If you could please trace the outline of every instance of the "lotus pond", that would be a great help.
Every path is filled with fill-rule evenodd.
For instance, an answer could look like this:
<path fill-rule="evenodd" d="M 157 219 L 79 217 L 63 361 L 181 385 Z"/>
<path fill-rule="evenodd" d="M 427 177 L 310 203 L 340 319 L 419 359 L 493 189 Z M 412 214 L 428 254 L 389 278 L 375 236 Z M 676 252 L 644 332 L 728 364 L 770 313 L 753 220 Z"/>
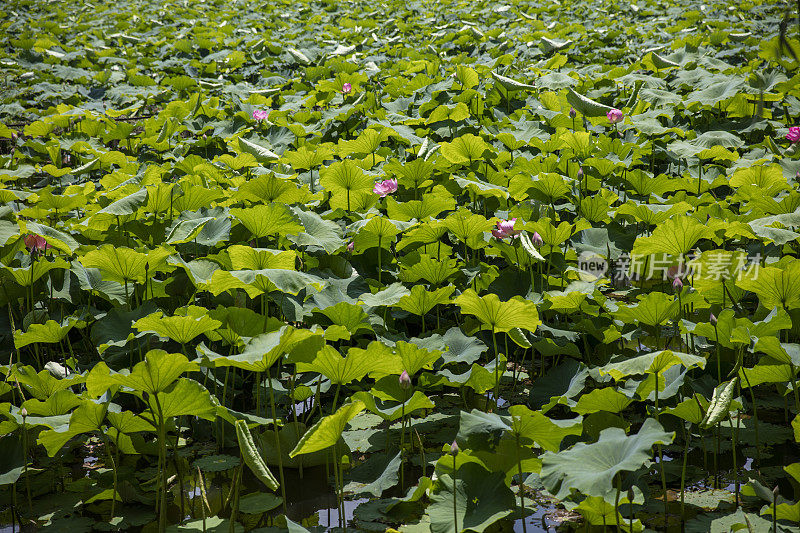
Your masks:
<path fill-rule="evenodd" d="M 800 520 L 800 258 L 800 30 L 796 6 L 776 1 L 416 1 L 400 2 L 124 0 L 120 2 L 9 0 L 0 5 L 0 306 L 0 531 L 272 532 L 373 531 L 446 533 L 518 531 L 797 531 Z"/>

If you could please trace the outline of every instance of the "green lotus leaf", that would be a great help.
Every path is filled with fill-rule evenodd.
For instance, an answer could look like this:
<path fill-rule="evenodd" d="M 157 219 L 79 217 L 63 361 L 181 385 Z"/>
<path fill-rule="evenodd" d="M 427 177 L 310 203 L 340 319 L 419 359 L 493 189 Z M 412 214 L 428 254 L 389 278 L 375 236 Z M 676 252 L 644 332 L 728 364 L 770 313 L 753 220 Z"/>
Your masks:
<path fill-rule="evenodd" d="M 570 435 L 580 436 L 582 429 L 582 422 L 580 418 L 562 420 L 549 418 L 541 412 L 533 411 L 522 405 L 513 405 L 509 407 L 510 421 L 510 432 L 514 435 L 519 435 L 523 444 L 531 442 L 546 451 L 556 452 L 560 450 L 560 446 L 563 439 Z"/>
<path fill-rule="evenodd" d="M 492 153 L 491 148 L 481 137 L 471 134 L 466 134 L 456 138 L 451 142 L 442 142 L 440 152 L 450 163 L 458 165 L 470 165 L 475 161 L 483 161 L 485 157 Z"/>
<path fill-rule="evenodd" d="M 295 170 L 310 170 L 320 165 L 326 160 L 332 159 L 334 150 L 329 143 L 322 143 L 315 146 L 305 145 L 300 146 L 296 151 L 288 150 L 283 153 L 281 157 L 291 165 Z"/>
<path fill-rule="evenodd" d="M 233 270 L 243 270 L 282 269 L 294 270 L 297 256 L 296 252 L 265 249 L 239 245 L 232 245 L 227 250 Z"/>
<path fill-rule="evenodd" d="M 348 302 L 340 302 L 332 306 L 327 307 L 323 310 L 316 309 L 314 313 L 319 313 L 327 317 L 333 323 L 334 329 L 339 331 L 337 339 L 331 339 L 329 340 L 349 339 L 355 334 L 374 331 L 368 320 L 369 317 L 362 307 Z M 329 332 L 326 330 L 326 338 L 329 338 Z M 330 326 L 327 330 L 331 330 Z"/>
<path fill-rule="evenodd" d="M 298 455 L 311 453 L 328 448 L 335 445 L 341 436 L 347 423 L 360 412 L 365 409 L 365 404 L 359 400 L 348 403 L 340 407 L 334 414 L 326 416 L 321 419 L 305 433 L 300 441 L 297 445 L 290 453 L 290 457 L 294 457 Z"/>
<path fill-rule="evenodd" d="M 299 233 L 304 229 L 294 214 L 286 205 L 278 203 L 256 205 L 249 208 L 234 208 L 230 210 L 231 215 L 241 222 L 250 232 L 257 239 L 275 235 L 282 236 Z"/>
<path fill-rule="evenodd" d="M 442 352 L 438 350 L 430 350 L 418 347 L 416 344 L 400 341 L 395 344 L 395 353 L 399 356 L 403 369 L 411 376 L 415 376 L 420 370 L 432 368 L 433 363 L 442 358 Z"/>
<path fill-rule="evenodd" d="M 239 152 L 253 155 L 260 162 L 271 162 L 280 159 L 280 156 L 269 149 L 256 143 L 240 137 L 238 138 L 239 146 Z"/>
<path fill-rule="evenodd" d="M 421 409 L 434 409 L 434 404 L 425 394 L 420 391 L 415 391 L 404 401 L 397 393 L 400 391 L 395 390 L 392 399 L 385 401 L 370 392 L 363 391 L 356 392 L 352 397 L 364 403 L 368 411 L 379 416 L 384 420 L 392 422 L 400 419 L 403 415 L 408 416 L 414 412 Z M 379 381 L 373 391 L 384 397 L 388 396 L 385 391 L 385 381 L 397 381 L 396 376 L 388 376 Z"/>
<path fill-rule="evenodd" d="M 55 392 L 44 401 L 35 398 L 31 398 L 23 402 L 22 406 L 28 411 L 29 415 L 40 416 L 56 416 L 68 414 L 74 408 L 81 404 L 81 400 L 75 393 L 68 389 L 63 389 Z"/>
<path fill-rule="evenodd" d="M 455 289 L 452 285 L 440 288 L 433 291 L 427 291 L 422 285 L 414 285 L 411 289 L 410 294 L 404 296 L 395 304 L 402 309 L 415 315 L 422 316 L 426 314 L 437 305 L 450 303 L 450 297 Z"/>
<path fill-rule="evenodd" d="M 145 360 L 136 364 L 129 374 L 121 373 L 112 373 L 103 361 L 94 366 L 86 378 L 86 384 L 90 397 L 97 397 L 103 394 L 113 385 L 120 385 L 139 391 L 146 392 L 151 395 L 164 391 L 181 375 L 186 372 L 199 370 L 197 364 L 189 361 L 183 354 L 171 354 L 161 350 L 150 350 L 145 356 Z"/>
<path fill-rule="evenodd" d="M 634 306 L 620 306 L 614 314 L 615 317 L 627 323 L 639 323 L 651 326 L 658 326 L 676 318 L 679 312 L 678 299 L 673 296 L 658 292 L 652 292 L 648 294 L 640 297 L 639 302 Z"/>
<path fill-rule="evenodd" d="M 293 207 L 292 209 L 304 227 L 304 230 L 295 235 L 288 235 L 287 238 L 295 244 L 299 246 L 305 246 L 310 253 L 319 250 L 324 250 L 326 253 L 331 254 L 345 246 L 345 242 L 342 238 L 342 231 L 339 225 L 332 221 L 323 219 L 320 215 L 311 211 L 305 211 L 297 207 Z"/>
<path fill-rule="evenodd" d="M 431 179 L 434 173 L 436 166 L 421 155 L 416 159 L 402 163 L 393 160 L 385 165 L 384 169 L 389 172 L 397 178 L 398 184 L 407 189 L 416 191 L 419 188 L 428 186 L 432 183 Z M 394 219 L 394 216 L 390 214 Z"/>
<path fill-rule="evenodd" d="M 501 75 L 494 71 L 493 70 L 491 74 L 493 79 L 503 87 L 508 92 L 524 90 L 532 90 L 536 88 L 535 85 L 525 84 L 512 79 Z"/>
<path fill-rule="evenodd" d="M 199 469 L 204 472 L 218 472 L 231 470 L 241 464 L 241 460 L 237 457 L 228 455 L 211 455 L 196 459 L 192 464 L 192 466 Z"/>
<path fill-rule="evenodd" d="M 430 529 L 431 533 L 459 533 L 464 530 L 480 533 L 512 513 L 515 505 L 514 495 L 505 483 L 504 475 L 500 472 L 489 472 L 477 463 L 466 463 L 457 470 L 455 484 L 450 473 L 439 476 L 432 490 L 431 503 L 427 510 L 431 520 Z M 454 517 L 458 523 L 456 528 Z"/>
<path fill-rule="evenodd" d="M 654 418 L 647 418 L 637 434 L 628 435 L 620 428 L 610 428 L 601 432 L 598 442 L 592 444 L 578 443 L 570 449 L 556 453 L 546 452 L 542 459 L 541 479 L 548 491 L 562 499 L 570 494 L 572 490 L 576 490 L 588 496 L 594 496 L 613 500 L 616 490 L 613 485 L 615 475 L 619 472 L 638 470 L 650 460 L 652 453 L 652 447 L 656 444 L 671 444 L 675 434 L 666 432 Z"/>
<path fill-rule="evenodd" d="M 423 279 L 432 285 L 441 285 L 458 272 L 457 263 L 454 259 L 446 258 L 441 260 L 426 254 L 407 254 L 401 262 L 401 272 L 400 276 L 401 280 L 411 284 Z"/>
<path fill-rule="evenodd" d="M 800 367 L 800 344 L 792 343 L 782 343 L 775 337 L 761 337 L 755 342 L 754 351 L 762 352 L 766 354 L 771 358 L 780 363 Z"/>
<path fill-rule="evenodd" d="M 136 415 L 130 411 L 115 411 L 113 404 L 106 413 L 106 417 L 113 427 L 121 432 L 127 434 L 145 431 L 156 432 L 156 427 L 147 420 L 142 417 Z"/>
<path fill-rule="evenodd" d="M 298 330 L 290 326 L 282 326 L 279 330 L 264 333 L 252 338 L 246 345 L 242 353 L 235 355 L 223 356 L 216 354 L 210 356 L 210 360 L 217 366 L 231 366 L 255 372 L 266 372 L 272 365 L 289 352 L 294 346 L 315 335 L 311 330 Z"/>
<path fill-rule="evenodd" d="M 729 418 L 730 414 L 729 412 L 736 388 L 736 384 L 739 377 L 735 377 L 731 380 L 715 387 L 711 401 L 708 406 L 705 416 L 699 425 L 703 428 L 713 427 L 718 423 Z"/>
<path fill-rule="evenodd" d="M 372 192 L 374 182 L 372 178 L 364 174 L 362 169 L 350 159 L 336 162 L 320 171 L 320 184 L 332 194 L 330 202 L 332 208 L 344 208 L 349 211 L 364 202 L 364 197 L 374 196 Z"/>
<path fill-rule="evenodd" d="M 596 496 L 591 496 L 584 499 L 575 507 L 572 510 L 581 514 L 586 520 L 587 524 L 594 526 L 602 526 L 612 524 L 625 524 L 627 532 L 639 532 L 644 530 L 644 526 L 640 519 L 634 519 L 632 525 L 629 520 L 620 513 L 613 503 L 609 503 L 605 498 Z M 619 504 L 628 504 L 627 497 L 624 496 L 620 498 Z"/>
<path fill-rule="evenodd" d="M 358 230 L 353 240 L 356 252 L 360 252 L 375 247 L 391 250 L 395 237 L 400 231 L 395 223 L 385 217 L 373 217 Z"/>
<path fill-rule="evenodd" d="M 671 414 L 689 422 L 693 424 L 700 424 L 704 418 L 705 414 L 708 409 L 708 400 L 696 393 L 693 398 L 684 400 L 674 407 L 669 407 L 663 410 L 663 414 Z"/>
<path fill-rule="evenodd" d="M 373 294 L 365 293 L 360 296 L 359 300 L 369 307 L 392 306 L 396 304 L 404 297 L 410 294 L 410 291 L 401 283 L 397 282 L 390 285 L 384 289 Z"/>
<path fill-rule="evenodd" d="M 540 323 L 536 306 L 533 302 L 516 297 L 503 303 L 496 294 L 491 294 L 481 297 L 472 289 L 467 289 L 452 302 L 461 307 L 462 313 L 476 316 L 483 325 L 496 332 L 506 332 L 515 327 L 534 332 Z"/>
<path fill-rule="evenodd" d="M 86 378 L 79 374 L 73 374 L 69 377 L 65 378 L 60 378 L 53 376 L 51 372 L 47 370 L 42 370 L 37 373 L 33 367 L 29 366 L 18 366 L 9 374 L 8 379 L 23 386 L 27 392 L 36 398 L 43 401 L 47 400 L 59 391 L 67 389 L 71 386 L 85 382 Z"/>
<path fill-rule="evenodd" d="M 71 235 L 45 225 L 29 221 L 20 221 L 20 234 L 33 233 L 44 237 L 49 245 L 65 253 L 72 254 L 80 245 Z M 80 195 L 75 195 L 81 198 L 84 197 Z M 58 199 L 58 196 L 53 197 Z"/>
<path fill-rule="evenodd" d="M 25 332 L 18 330 L 14 331 L 14 344 L 17 349 L 35 343 L 58 343 L 66 337 L 77 321 L 75 318 L 69 318 L 64 325 L 49 319 L 45 324 L 31 324 Z"/>
<path fill-rule="evenodd" d="M 74 410 L 70 416 L 68 426 L 44 431 L 39 434 L 38 440 L 47 450 L 48 456 L 52 457 L 73 437 L 81 434 L 96 431 L 99 429 L 105 417 L 107 405 L 103 403 L 95 403 L 90 400 L 85 400 Z"/>
<path fill-rule="evenodd" d="M 173 252 L 167 248 L 157 248 L 146 253 L 127 248 L 117 247 L 107 244 L 97 249 L 87 252 L 80 260 L 83 266 L 89 268 L 97 268 L 103 273 L 105 278 L 122 283 L 129 282 L 144 283 L 146 279 L 154 273 L 166 269 L 167 259 Z"/>
<path fill-rule="evenodd" d="M 633 247 L 632 254 L 639 257 L 658 254 L 666 254 L 678 257 L 688 253 L 699 240 L 712 238 L 713 234 L 709 228 L 692 217 L 684 216 L 674 216 L 657 227 L 649 237 L 638 237 Z"/>
<path fill-rule="evenodd" d="M 736 283 L 738 287 L 755 293 L 759 298 L 760 303 L 769 310 L 778 306 L 784 309 L 792 309 L 800 306 L 800 259 L 788 263 L 782 268 L 769 266 L 752 269 L 743 273 Z"/>
<path fill-rule="evenodd" d="M 95 228 L 100 227 L 105 228 L 119 217 L 133 214 L 140 207 L 147 201 L 148 191 L 145 187 L 136 190 L 127 196 L 118 199 L 83 221 L 81 225 L 91 228 Z"/>
<path fill-rule="evenodd" d="M 31 266 L 18 268 L 2 265 L 2 270 L 0 270 L 4 279 L 12 278 L 20 287 L 30 287 L 49 272 L 59 269 L 69 269 L 70 265 L 63 259 L 58 257 L 53 260 L 41 261 L 34 261 Z"/>
<path fill-rule="evenodd" d="M 15 434 L 9 434 L 0 437 L 0 444 L 6 452 L 0 455 L 0 486 L 10 485 L 16 483 L 23 473 L 25 469 L 25 463 L 24 448 L 19 435 Z"/>
<path fill-rule="evenodd" d="M 239 511 L 248 514 L 259 514 L 267 512 L 280 506 L 283 501 L 281 497 L 275 495 L 270 493 L 264 493 L 258 492 L 242 496 L 239 501 Z"/>
<path fill-rule="evenodd" d="M 302 372 L 313 371 L 321 374 L 330 379 L 332 383 L 341 385 L 362 379 L 379 367 L 380 362 L 374 359 L 369 350 L 357 350 L 351 349 L 348 353 L 347 357 L 343 357 L 336 349 L 326 344 L 319 350 L 311 363 L 297 363 L 297 371 Z"/>
<path fill-rule="evenodd" d="M 264 461 L 255 445 L 252 435 L 245 420 L 237 420 L 235 424 L 238 443 L 242 459 L 258 479 L 271 490 L 276 490 L 280 485 L 273 475 Z"/>
<path fill-rule="evenodd" d="M 321 290 L 324 285 L 323 279 L 311 274 L 292 270 L 280 269 L 263 269 L 259 270 L 249 270 L 231 271 L 217 270 L 213 272 L 211 279 L 208 283 L 203 284 L 203 288 L 216 296 L 231 289 L 243 289 L 252 297 L 265 293 L 276 291 L 296 295 L 302 291 L 312 289 Z"/>
<path fill-rule="evenodd" d="M 290 457 L 289 452 L 295 448 L 308 428 L 302 422 L 286 422 L 278 433 L 283 461 L 279 462 L 275 438 L 275 432 L 271 430 L 264 431 L 257 439 L 263 459 L 269 466 L 279 466 L 282 462 L 283 468 L 307 468 L 326 464 L 331 459 L 325 450 Z M 337 449 L 345 450 L 343 453 L 348 453 L 348 449 L 343 439 L 340 438 L 336 445 Z"/>
<path fill-rule="evenodd" d="M 697 367 L 703 369 L 708 361 L 703 357 L 685 353 L 665 350 L 643 354 L 617 362 L 610 363 L 598 369 L 600 375 L 609 375 L 617 381 L 631 375 L 660 374 L 675 365 L 680 365 L 687 369 Z"/>
<path fill-rule="evenodd" d="M 390 218 L 402 221 L 409 221 L 413 219 L 420 220 L 424 220 L 430 217 L 434 218 L 444 211 L 450 211 L 455 209 L 456 202 L 452 196 L 441 194 L 426 194 L 421 201 L 417 200 L 399 203 L 392 198 L 387 199 L 387 212 Z"/>
<path fill-rule="evenodd" d="M 754 165 L 749 167 L 737 169 L 731 177 L 729 182 L 730 186 L 735 188 L 750 186 L 758 189 L 760 193 L 768 196 L 773 197 L 789 187 L 786 179 L 780 166 L 776 164 L 771 165 Z"/>
<path fill-rule="evenodd" d="M 567 101 L 577 112 L 588 117 L 594 117 L 605 116 L 612 108 L 588 98 L 575 92 L 572 88 L 568 88 Z"/>
<path fill-rule="evenodd" d="M 222 323 L 208 316 L 208 309 L 192 305 L 181 309 L 182 314 L 164 318 L 162 311 L 158 311 L 136 321 L 132 326 L 140 331 L 152 332 L 160 336 L 169 338 L 183 345 L 189 342 L 198 336 L 215 330 L 220 327 Z"/>
<path fill-rule="evenodd" d="M 578 400 L 576 405 L 571 407 L 572 411 L 584 415 L 600 411 L 604 411 L 612 413 L 619 413 L 632 403 L 632 400 L 622 393 L 608 386 L 607 388 L 597 389 L 581 396 Z"/>

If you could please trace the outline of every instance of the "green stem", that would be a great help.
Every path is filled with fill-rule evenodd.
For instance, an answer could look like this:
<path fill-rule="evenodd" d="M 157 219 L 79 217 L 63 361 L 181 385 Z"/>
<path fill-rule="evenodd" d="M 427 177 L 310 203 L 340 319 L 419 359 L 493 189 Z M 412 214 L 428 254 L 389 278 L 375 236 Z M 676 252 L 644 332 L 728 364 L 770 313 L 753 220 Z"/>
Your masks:
<path fill-rule="evenodd" d="M 457 504 L 457 491 L 456 482 L 457 474 L 456 457 L 457 456 L 453 455 L 453 473 L 452 477 L 453 485 L 453 519 L 454 529 L 455 533 L 459 533 L 460 531 L 458 527 Z"/>
<path fill-rule="evenodd" d="M 516 455 L 518 470 L 519 482 L 518 486 L 520 503 L 522 518 L 522 525 L 523 533 L 527 533 L 526 518 L 525 510 L 524 493 L 523 473 L 522 471 L 520 453 L 520 437 L 519 432 L 515 433 L 516 441 Z"/>
<path fill-rule="evenodd" d="M 495 408 L 497 409 L 499 406 L 499 399 L 500 365 L 499 356 L 498 352 L 494 325 L 492 325 L 492 338 L 494 350 L 495 360 L 495 383 L 494 392 Z"/>
<path fill-rule="evenodd" d="M 283 501 L 283 508 L 285 514 L 287 512 L 287 508 L 285 488 L 284 474 L 282 462 L 282 452 L 277 423 L 273 389 L 269 367 L 266 369 L 267 379 L 269 386 L 269 397 L 274 434 L 275 438 L 279 469 L 279 474 L 281 489 L 281 493 Z"/>

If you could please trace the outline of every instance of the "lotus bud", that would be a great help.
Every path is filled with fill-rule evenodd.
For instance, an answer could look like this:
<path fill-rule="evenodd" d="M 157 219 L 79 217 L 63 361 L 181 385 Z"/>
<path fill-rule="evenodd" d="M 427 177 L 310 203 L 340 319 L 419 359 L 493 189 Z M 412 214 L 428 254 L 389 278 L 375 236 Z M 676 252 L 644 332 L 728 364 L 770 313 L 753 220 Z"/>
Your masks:
<path fill-rule="evenodd" d="M 716 325 L 717 323 L 717 317 L 712 313 L 711 313 L 709 319 L 709 321 L 712 325 Z"/>
<path fill-rule="evenodd" d="M 674 289 L 678 292 L 682 291 L 683 285 L 683 283 L 680 277 L 675 277 L 672 283 L 673 289 Z"/>
<path fill-rule="evenodd" d="M 627 493 L 627 497 L 628 501 L 632 503 L 634 501 L 635 495 L 633 488 L 632 487 L 628 489 Z"/>
<path fill-rule="evenodd" d="M 613 124 L 619 123 L 623 120 L 624 116 L 623 112 L 620 110 L 615 108 L 608 111 L 606 115 L 608 120 Z"/>
<path fill-rule="evenodd" d="M 351 92 L 352 88 L 351 84 L 348 82 L 347 82 L 343 84 L 342 89 L 342 93 L 344 94 L 348 94 Z"/>
<path fill-rule="evenodd" d="M 460 451 L 457 443 L 455 439 L 451 444 L 449 454 L 453 456 L 456 456 L 459 452 Z"/>
<path fill-rule="evenodd" d="M 347 250 L 348 252 L 352 252 L 354 249 L 354 241 L 350 241 L 347 246 Z"/>
<path fill-rule="evenodd" d="M 410 388 L 412 384 L 411 379 L 408 373 L 404 370 L 399 377 L 399 384 L 401 388 L 401 389 L 406 390 Z"/>
<path fill-rule="evenodd" d="M 535 245 L 533 246 L 539 247 L 543 245 L 543 240 L 541 236 L 538 232 L 535 231 L 531 237 L 531 242 Z"/>
<path fill-rule="evenodd" d="M 571 108 L 569 112 L 569 117 L 573 119 L 576 118 L 577 113 L 575 109 L 573 108 Z"/>
<path fill-rule="evenodd" d="M 777 484 L 772 491 L 774 500 L 775 498 L 776 500 L 779 493 L 779 488 Z"/>
<path fill-rule="evenodd" d="M 582 167 L 579 167 L 578 171 L 577 172 L 577 179 L 580 180 L 583 178 L 584 174 Z"/>
<path fill-rule="evenodd" d="M 24 418 L 26 418 L 28 415 L 28 413 L 27 409 L 23 407 L 20 411 L 20 415 Z"/>

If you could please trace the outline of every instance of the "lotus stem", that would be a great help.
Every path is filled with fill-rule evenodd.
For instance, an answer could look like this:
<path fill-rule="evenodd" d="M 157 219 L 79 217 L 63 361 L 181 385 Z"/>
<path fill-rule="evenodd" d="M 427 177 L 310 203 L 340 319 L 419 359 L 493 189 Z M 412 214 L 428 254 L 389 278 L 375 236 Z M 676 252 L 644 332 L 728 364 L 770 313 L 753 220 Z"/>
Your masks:
<path fill-rule="evenodd" d="M 495 379 L 494 394 L 495 408 L 497 409 L 499 406 L 499 399 L 500 367 L 499 354 L 497 349 L 497 345 L 494 325 L 492 325 L 492 338 L 494 350 L 495 360 Z"/>
<path fill-rule="evenodd" d="M 274 398 L 273 387 L 269 368 L 266 369 L 267 379 L 269 386 L 269 397 L 273 427 L 276 445 L 276 450 L 278 459 L 281 494 L 283 501 L 283 508 L 285 514 L 287 510 L 284 474 L 282 460 L 282 453 L 278 429 L 277 422 Z"/>
<path fill-rule="evenodd" d="M 756 456 L 757 466 L 760 466 L 761 462 L 760 453 L 760 443 L 759 432 L 758 413 L 753 387 L 751 386 L 744 366 L 742 366 L 741 371 L 750 393 L 751 402 L 753 405 L 753 414 L 755 434 L 756 442 L 755 441 L 756 449 Z"/>
<path fill-rule="evenodd" d="M 25 420 L 27 416 L 23 414 L 23 422 L 21 430 L 22 431 L 23 449 L 24 463 L 23 468 L 23 472 L 25 480 L 26 494 L 28 506 L 28 511 L 32 513 L 32 502 L 30 486 L 30 479 L 28 469 L 28 458 L 29 460 L 27 431 Z"/>
<path fill-rule="evenodd" d="M 685 522 L 685 481 L 689 442 L 691 431 L 687 432 L 685 424 L 682 424 L 684 436 L 684 448 L 682 461 L 681 480 L 681 522 Z"/>
<path fill-rule="evenodd" d="M 665 528 L 668 528 L 669 523 L 668 512 L 668 498 L 666 484 L 666 480 L 664 468 L 663 453 L 662 445 L 657 443 L 657 449 L 659 457 L 659 466 L 664 502 L 664 510 Z M 656 421 L 660 422 L 659 395 L 660 377 L 660 373 L 656 371 L 655 376 L 656 380 L 655 391 L 655 415 Z"/>
<path fill-rule="evenodd" d="M 620 531 L 621 529 L 619 507 L 619 503 L 621 492 L 621 476 L 619 472 L 617 472 L 616 476 L 616 494 L 615 499 L 614 508 L 617 530 Z"/>
<path fill-rule="evenodd" d="M 518 469 L 519 481 L 518 487 L 519 493 L 520 505 L 522 513 L 522 525 L 523 533 L 527 533 L 527 528 L 525 520 L 526 516 L 525 511 L 524 490 L 523 475 L 521 464 L 520 451 L 520 436 L 518 432 L 515 433 L 516 441 L 516 456 Z M 454 493 L 455 491 L 455 483 L 454 485 Z"/>
<path fill-rule="evenodd" d="M 454 529 L 455 533 L 459 533 L 460 531 L 458 527 L 457 504 L 457 492 L 456 483 L 457 473 L 456 456 L 454 453 L 453 458 L 453 474 L 452 478 L 453 484 L 453 519 Z"/>

